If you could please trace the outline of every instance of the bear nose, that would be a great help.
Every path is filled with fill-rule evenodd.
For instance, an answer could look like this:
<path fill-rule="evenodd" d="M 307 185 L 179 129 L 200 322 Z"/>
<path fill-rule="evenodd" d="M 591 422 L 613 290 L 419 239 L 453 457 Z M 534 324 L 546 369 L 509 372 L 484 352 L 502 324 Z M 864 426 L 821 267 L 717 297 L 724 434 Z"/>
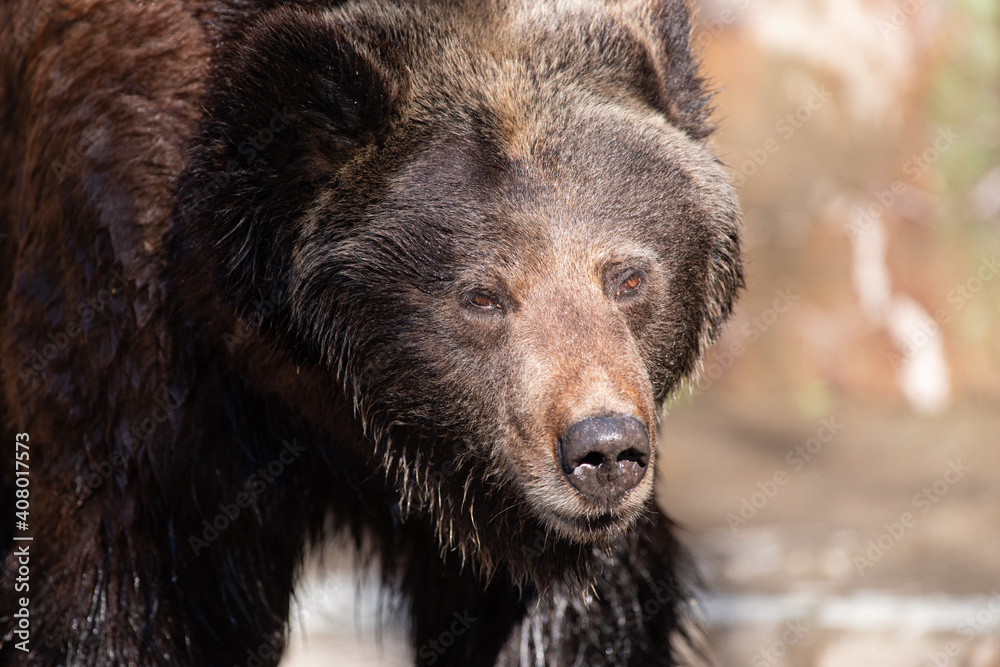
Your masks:
<path fill-rule="evenodd" d="M 635 487 L 644 477 L 651 452 L 648 433 L 643 421 L 631 416 L 599 416 L 586 418 L 571 425 L 559 440 L 558 446 L 563 470 L 571 484 L 584 495 L 599 501 L 608 501 Z"/>

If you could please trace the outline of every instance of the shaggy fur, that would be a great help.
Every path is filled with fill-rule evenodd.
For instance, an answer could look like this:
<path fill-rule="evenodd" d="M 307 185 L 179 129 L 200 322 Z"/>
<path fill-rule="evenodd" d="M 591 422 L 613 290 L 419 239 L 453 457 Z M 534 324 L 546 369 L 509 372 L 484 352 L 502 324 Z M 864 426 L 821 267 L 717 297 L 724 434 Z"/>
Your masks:
<path fill-rule="evenodd" d="M 689 17 L 682 0 L 255 3 L 248 0 L 62 1 L 13 0 L 0 6 L 0 281 L 5 448 L 23 431 L 32 437 L 31 655 L 14 650 L 11 617 L 0 619 L 2 661 L 77 665 L 246 664 L 251 654 L 276 663 L 303 550 L 330 534 L 346 537 L 381 565 L 384 582 L 406 599 L 418 665 L 671 665 L 689 594 L 684 554 L 652 498 L 653 473 L 619 497 L 595 501 L 576 492 L 559 466 L 560 434 L 589 415 L 631 414 L 655 437 L 659 405 L 689 372 L 728 314 L 741 281 L 736 197 L 703 140 L 708 133 L 706 97 L 688 46 Z M 13 556 L 5 559 L 0 614 L 15 609 Z M 439 645 L 457 615 L 473 620 L 445 651 Z M 10 515 L 11 457 L 4 455 L 5 515 Z M 2 549 L 9 552 L 12 520 L 5 520 Z"/>

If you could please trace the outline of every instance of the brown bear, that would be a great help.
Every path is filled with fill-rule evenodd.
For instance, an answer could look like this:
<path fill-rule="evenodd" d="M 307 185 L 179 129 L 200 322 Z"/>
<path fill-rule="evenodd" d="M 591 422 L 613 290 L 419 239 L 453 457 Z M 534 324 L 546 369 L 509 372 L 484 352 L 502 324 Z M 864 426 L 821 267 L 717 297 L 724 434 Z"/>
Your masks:
<path fill-rule="evenodd" d="M 735 192 L 704 141 L 710 130 L 706 93 L 689 46 L 690 14 L 683 0 L 369 0 L 298 3 L 257 0 L 7 0 L 0 7 L 0 269 L 4 498 L 0 657 L 5 664 L 260 665 L 279 661 L 291 594 L 305 549 L 330 537 L 346 540 L 377 566 L 408 624 L 419 665 L 671 665 L 685 632 L 689 585 L 685 556 L 653 497 L 659 408 L 694 365 L 727 316 L 742 280 Z"/>

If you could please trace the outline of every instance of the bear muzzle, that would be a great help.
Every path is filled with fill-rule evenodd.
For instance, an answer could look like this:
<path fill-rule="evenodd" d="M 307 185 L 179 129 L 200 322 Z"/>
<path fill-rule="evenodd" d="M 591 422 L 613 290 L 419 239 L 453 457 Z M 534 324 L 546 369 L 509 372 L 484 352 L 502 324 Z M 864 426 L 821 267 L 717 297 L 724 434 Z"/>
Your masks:
<path fill-rule="evenodd" d="M 558 440 L 557 449 L 562 471 L 572 486 L 588 499 L 604 505 L 621 498 L 627 492 L 639 485 L 645 476 L 651 456 L 651 450 L 649 434 L 643 422 L 631 415 L 610 415 L 585 418 L 570 425 Z"/>

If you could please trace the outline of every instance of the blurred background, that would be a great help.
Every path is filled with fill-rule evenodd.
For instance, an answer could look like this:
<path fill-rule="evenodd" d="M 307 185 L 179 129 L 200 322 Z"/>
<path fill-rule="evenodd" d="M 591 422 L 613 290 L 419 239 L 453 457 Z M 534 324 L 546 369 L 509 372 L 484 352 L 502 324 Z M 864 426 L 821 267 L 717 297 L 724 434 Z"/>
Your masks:
<path fill-rule="evenodd" d="M 708 590 L 699 605 L 716 665 L 725 666 L 1000 667 L 1000 278 L 1000 11 L 997 0 L 703 0 L 695 38 L 710 80 L 718 84 L 715 147 L 738 183 L 744 208 L 748 285 L 735 317 L 694 380 L 669 407 L 661 438 L 659 501 L 681 525 L 702 566 Z M 399 628 L 378 619 L 375 584 L 352 573 L 350 561 L 333 559 L 333 566 L 313 571 L 302 586 L 291 649 L 283 665 L 412 665 Z"/>

